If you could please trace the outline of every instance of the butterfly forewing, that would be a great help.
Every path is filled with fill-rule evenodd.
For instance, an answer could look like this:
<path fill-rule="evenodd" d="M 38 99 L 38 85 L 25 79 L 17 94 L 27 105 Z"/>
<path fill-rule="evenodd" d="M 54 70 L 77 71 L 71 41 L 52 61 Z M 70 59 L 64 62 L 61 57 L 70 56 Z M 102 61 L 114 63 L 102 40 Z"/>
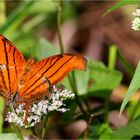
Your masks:
<path fill-rule="evenodd" d="M 86 68 L 86 59 L 83 57 L 79 55 L 67 54 L 59 54 L 61 55 L 57 55 L 49 57 L 44 59 L 39 62 L 35 63 L 32 67 L 32 69 L 29 75 L 29 77 L 27 81 L 25 83 L 24 87 L 19 91 L 19 95 L 25 97 L 25 96 L 29 98 L 31 96 L 35 94 L 36 90 L 44 91 L 46 89 L 44 88 L 49 88 L 49 83 L 43 86 L 42 85 L 43 83 L 42 78 L 44 78 L 45 77 L 51 85 L 53 85 L 61 81 L 68 73 L 74 69 L 78 69 L 85 70 Z M 42 88 L 39 87 L 42 86 Z"/>

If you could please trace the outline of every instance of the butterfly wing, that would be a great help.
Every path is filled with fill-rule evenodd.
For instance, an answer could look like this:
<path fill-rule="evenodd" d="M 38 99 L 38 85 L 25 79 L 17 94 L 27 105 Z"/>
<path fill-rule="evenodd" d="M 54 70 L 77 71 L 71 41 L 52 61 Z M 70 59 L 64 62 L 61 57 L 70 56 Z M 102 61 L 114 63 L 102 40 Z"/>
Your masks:
<path fill-rule="evenodd" d="M 52 56 L 44 59 L 36 63 L 32 66 L 32 70 L 29 75 L 28 79 L 24 86 L 19 92 L 20 95 L 26 97 L 24 98 L 29 98 L 32 96 L 34 96 L 41 91 L 43 91 L 49 87 L 49 82 L 52 86 L 53 85 L 61 81 L 68 73 L 74 69 L 76 69 L 85 70 L 87 61 L 84 57 L 80 55 L 68 54 L 60 54 L 58 55 Z"/>
<path fill-rule="evenodd" d="M 24 66 L 26 62 L 23 56 L 19 50 L 7 39 L 2 35 L 0 35 L 0 72 L 1 70 L 0 77 L 0 87 L 2 91 L 5 91 L 6 89 L 5 90 L 6 86 L 9 93 L 10 94 L 14 93 L 18 86 L 18 75 L 19 77 L 21 70 L 22 72 L 23 66 Z M 2 93 L 5 94 L 5 93 L 6 92 Z"/>

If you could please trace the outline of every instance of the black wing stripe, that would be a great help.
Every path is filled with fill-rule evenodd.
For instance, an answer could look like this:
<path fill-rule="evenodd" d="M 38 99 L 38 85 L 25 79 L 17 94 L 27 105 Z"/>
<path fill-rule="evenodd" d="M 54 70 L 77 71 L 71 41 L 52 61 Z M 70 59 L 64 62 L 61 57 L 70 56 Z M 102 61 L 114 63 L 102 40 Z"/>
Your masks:
<path fill-rule="evenodd" d="M 31 76 L 29 80 L 33 78 L 39 71 L 41 71 L 48 62 L 49 61 L 49 57 L 48 60 L 43 64 L 45 65 L 41 65 L 43 66 L 37 71 L 35 72 L 37 73 L 35 73 Z"/>
<path fill-rule="evenodd" d="M 16 64 L 15 59 L 15 49 L 14 47 L 13 55 L 13 59 L 14 65 Z M 16 66 L 14 67 L 15 69 L 16 78 L 18 78 L 17 73 L 17 67 Z"/>
<path fill-rule="evenodd" d="M 31 86 L 26 89 L 23 94 L 23 96 L 25 92 L 26 93 L 39 79 L 40 81 L 40 77 L 41 79 L 43 74 L 44 75 L 50 68 L 56 64 L 56 62 L 63 58 L 63 57 L 60 58 L 59 56 L 58 59 L 49 67 L 48 68 L 48 69 L 43 72 L 41 76 L 34 81 L 31 85 Z"/>
<path fill-rule="evenodd" d="M 24 96 L 28 94 L 33 93 L 36 89 L 40 87 L 42 85 L 47 83 L 45 82 L 43 82 L 38 85 L 33 89 L 29 92 L 25 94 L 24 95 Z M 41 78 L 42 78 L 42 77 L 41 76 Z M 49 85 L 49 84 L 48 83 L 48 85 Z"/>
<path fill-rule="evenodd" d="M 72 56 L 71 58 L 64 63 L 62 63 L 64 64 L 60 66 L 62 67 L 60 67 L 50 76 L 49 77 L 49 78 L 53 76 L 55 74 L 68 62 L 74 57 Z M 29 94 L 33 92 L 40 86 L 44 84 L 45 83 L 42 83 L 38 85 L 32 90 L 28 93 L 27 93 L 23 95 Z"/>
<path fill-rule="evenodd" d="M 53 74 L 48 77 L 49 78 L 50 78 L 56 74 L 61 68 L 73 58 L 73 55 L 71 58 L 64 63 L 62 63 L 64 64 L 60 66 Z"/>
<path fill-rule="evenodd" d="M 10 52 L 12 47 L 10 43 L 9 46 L 10 44 L 10 47 L 8 51 L 9 52 Z"/>

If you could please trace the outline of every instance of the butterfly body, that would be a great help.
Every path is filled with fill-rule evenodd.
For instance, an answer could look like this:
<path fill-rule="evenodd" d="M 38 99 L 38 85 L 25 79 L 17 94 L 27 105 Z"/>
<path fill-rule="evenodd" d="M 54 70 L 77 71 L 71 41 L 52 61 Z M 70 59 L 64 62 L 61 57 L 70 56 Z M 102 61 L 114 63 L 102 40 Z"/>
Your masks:
<path fill-rule="evenodd" d="M 28 109 L 31 102 L 42 99 L 46 96 L 49 96 L 49 88 L 53 85 L 63 80 L 63 79 L 68 73 L 74 69 L 76 69 L 85 70 L 87 61 L 86 60 L 83 56 L 77 54 L 73 54 L 67 53 L 51 56 L 42 60 L 38 62 L 36 62 L 31 57 L 27 62 L 24 58 L 20 51 L 8 40 L 4 37 L 5 36 L 0 35 L 0 85 L 1 95 L 6 98 L 7 102 L 11 101 L 15 104 L 24 103 L 26 104 L 26 108 L 25 123 L 28 115 Z"/>

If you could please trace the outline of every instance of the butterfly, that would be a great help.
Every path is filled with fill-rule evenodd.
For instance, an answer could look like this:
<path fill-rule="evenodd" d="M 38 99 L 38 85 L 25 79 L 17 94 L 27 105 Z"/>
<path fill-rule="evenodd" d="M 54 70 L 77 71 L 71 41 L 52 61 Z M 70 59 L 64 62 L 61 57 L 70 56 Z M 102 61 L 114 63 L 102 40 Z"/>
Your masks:
<path fill-rule="evenodd" d="M 27 62 L 24 58 L 21 52 L 7 39 L 2 35 L 0 35 L 0 93 L 6 100 L 8 104 L 8 102 L 12 102 L 15 104 L 25 103 L 26 107 L 26 111 L 24 120 L 25 124 L 28 116 L 28 112 L 29 106 L 33 101 L 39 100 L 47 96 L 49 96 L 49 91 L 48 89 L 52 86 L 63 80 L 69 72 L 75 69 L 84 70 L 86 70 L 86 66 L 87 62 L 86 58 L 78 54 L 71 54 L 69 53 L 59 54 L 42 59 L 41 61 L 35 62 L 33 58 L 30 58 Z"/>

